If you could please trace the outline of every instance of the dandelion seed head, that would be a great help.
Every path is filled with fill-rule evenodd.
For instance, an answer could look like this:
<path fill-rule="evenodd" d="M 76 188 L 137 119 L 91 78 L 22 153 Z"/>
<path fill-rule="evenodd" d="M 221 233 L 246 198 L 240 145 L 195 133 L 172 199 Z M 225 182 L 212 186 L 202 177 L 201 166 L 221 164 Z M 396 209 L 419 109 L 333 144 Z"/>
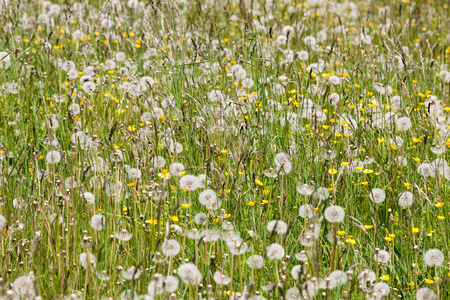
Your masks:
<path fill-rule="evenodd" d="M 85 81 L 87 82 L 84 82 L 82 86 L 83 90 L 85 93 L 90 95 L 91 94 L 95 91 L 96 87 L 96 84 L 94 82 L 90 81 Z"/>
<path fill-rule="evenodd" d="M 411 129 L 412 125 L 410 118 L 406 117 L 400 117 L 402 118 L 398 118 L 396 122 L 397 128 L 397 129 L 402 131 L 406 131 L 410 129 Z"/>
<path fill-rule="evenodd" d="M 249 257 L 246 262 L 249 267 L 255 269 L 259 269 L 265 266 L 264 258 L 262 256 L 258 255 L 253 255 Z"/>
<path fill-rule="evenodd" d="M 328 79 L 331 84 L 335 85 L 335 86 L 340 84 L 341 83 L 341 79 L 337 76 L 333 75 L 328 78 Z"/>
<path fill-rule="evenodd" d="M 375 284 L 374 283 L 373 292 L 373 293 L 379 297 L 383 297 L 387 296 L 390 292 L 390 288 L 389 285 L 383 282 L 379 282 Z"/>
<path fill-rule="evenodd" d="M 105 223 L 105 218 L 103 215 L 99 214 L 94 214 L 91 219 L 90 224 L 91 227 L 95 230 L 100 231 L 104 229 Z"/>
<path fill-rule="evenodd" d="M 181 163 L 172 163 L 169 168 L 170 174 L 174 176 L 181 176 L 180 173 L 185 170 L 185 166 Z"/>
<path fill-rule="evenodd" d="M 441 266 L 445 260 L 444 255 L 441 250 L 435 249 L 429 249 L 424 255 L 424 259 L 425 265 L 434 267 Z"/>
<path fill-rule="evenodd" d="M 179 183 L 181 189 L 192 191 L 195 191 L 199 186 L 197 177 L 193 175 L 185 175 L 181 177 Z"/>
<path fill-rule="evenodd" d="M 267 257 L 272 260 L 281 260 L 284 256 L 285 255 L 285 251 L 283 247 L 280 244 L 274 243 L 267 247 L 266 252 Z"/>
<path fill-rule="evenodd" d="M 114 236 L 120 241 L 128 241 L 132 238 L 133 234 L 132 233 L 128 233 L 126 229 L 122 229 L 121 231 L 115 233 Z"/>
<path fill-rule="evenodd" d="M 416 295 L 416 300 L 437 300 L 438 298 L 434 292 L 434 291 L 428 288 L 421 288 L 417 290 Z"/>
<path fill-rule="evenodd" d="M 169 240 L 165 240 L 161 246 L 161 251 L 165 256 L 172 257 L 178 255 L 181 249 L 181 247 L 177 240 L 170 239 Z"/>
<path fill-rule="evenodd" d="M 199 225 L 203 225 L 207 223 L 208 221 L 208 216 L 204 213 L 203 212 L 196 214 L 194 217 L 194 222 Z"/>
<path fill-rule="evenodd" d="M 89 263 L 91 266 L 91 268 L 95 268 L 96 264 L 96 260 L 94 255 L 91 253 L 89 253 L 89 256 L 86 252 L 82 252 L 84 253 L 80 254 L 80 257 L 79 257 L 81 265 L 84 269 L 87 269 Z"/>
<path fill-rule="evenodd" d="M 163 168 L 165 166 L 166 162 L 165 158 L 161 156 L 157 156 L 152 159 L 152 164 L 154 168 Z"/>
<path fill-rule="evenodd" d="M 0 215 L 0 232 L 6 227 L 7 223 L 7 222 L 6 218 L 2 215 Z"/>
<path fill-rule="evenodd" d="M 267 227 L 268 232 L 277 234 L 282 235 L 286 234 L 288 229 L 288 228 L 287 224 L 283 221 L 279 220 L 273 220 L 268 223 L 266 229 Z"/>
<path fill-rule="evenodd" d="M 311 219 L 311 218 L 315 217 L 316 214 L 312 206 L 313 205 L 307 204 L 303 205 L 301 205 L 299 209 L 299 216 L 303 218 Z"/>
<path fill-rule="evenodd" d="M 379 263 L 385 264 L 389 262 L 390 260 L 390 256 L 389 252 L 388 252 L 384 250 L 379 250 L 378 253 L 375 254 L 375 261 L 377 261 Z"/>
<path fill-rule="evenodd" d="M 34 298 L 35 294 L 34 284 L 32 279 L 28 276 L 21 276 L 14 280 L 13 285 L 13 290 L 16 294 L 24 297 L 25 298 L 29 297 Z"/>
<path fill-rule="evenodd" d="M 327 288 L 329 289 L 333 289 L 346 283 L 348 279 L 347 274 L 344 272 L 340 270 L 336 270 L 332 272 L 331 272 L 329 276 L 328 277 L 330 281 L 329 282 Z"/>
<path fill-rule="evenodd" d="M 384 190 L 379 188 L 376 188 L 372 189 L 369 196 L 371 200 L 375 203 L 381 203 L 385 201 L 386 195 Z"/>
<path fill-rule="evenodd" d="M 131 168 L 126 172 L 128 173 L 128 177 L 132 179 L 137 179 L 141 178 L 142 173 L 139 169 L 135 168 Z"/>
<path fill-rule="evenodd" d="M 190 263 L 187 263 L 180 265 L 177 270 L 177 273 L 184 283 L 189 284 L 195 285 L 200 283 L 202 279 L 202 275 L 198 269 L 194 264 Z"/>
<path fill-rule="evenodd" d="M 329 191 L 324 187 L 320 187 L 313 193 L 313 197 L 316 199 L 320 200 L 324 200 L 328 198 L 329 196 Z"/>
<path fill-rule="evenodd" d="M 217 270 L 214 274 L 213 278 L 216 284 L 217 283 L 219 285 L 227 285 L 231 282 L 231 278 L 218 271 Z"/>
<path fill-rule="evenodd" d="M 372 283 L 376 281 L 376 275 L 374 271 L 366 269 L 365 269 L 359 273 L 357 277 L 357 278 L 360 283 L 360 284 L 365 285 L 367 282 Z"/>
<path fill-rule="evenodd" d="M 199 194 L 199 201 L 200 203 L 208 208 L 210 208 L 214 206 L 217 206 L 217 196 L 216 192 L 210 189 L 206 189 Z"/>
<path fill-rule="evenodd" d="M 343 209 L 339 206 L 331 205 L 325 209 L 324 216 L 327 221 L 331 223 L 339 223 L 343 221 L 345 216 L 345 213 Z"/>
<path fill-rule="evenodd" d="M 291 275 L 295 280 L 299 280 L 301 274 L 303 270 L 303 266 L 301 265 L 298 265 L 294 266 L 291 270 Z"/>
<path fill-rule="evenodd" d="M 49 151 L 46 156 L 46 161 L 50 164 L 55 164 L 60 162 L 61 160 L 61 155 L 59 151 L 56 151 L 52 150 L 54 151 Z"/>
<path fill-rule="evenodd" d="M 88 192 L 84 192 L 83 195 L 84 199 L 87 204 L 92 205 L 95 203 L 95 197 L 92 193 Z"/>
<path fill-rule="evenodd" d="M 301 294 L 298 288 L 294 287 L 291 288 L 289 288 L 286 292 L 286 296 L 285 294 L 286 300 L 297 300 L 301 299 Z"/>
<path fill-rule="evenodd" d="M 124 279 L 129 281 L 134 280 L 138 280 L 142 273 L 142 271 L 141 269 L 137 269 L 133 266 L 125 270 L 122 271 L 122 275 Z"/>
<path fill-rule="evenodd" d="M 414 196 L 411 192 L 407 191 L 400 193 L 398 197 L 398 204 L 401 206 L 399 207 L 405 208 L 411 206 L 414 202 Z"/>

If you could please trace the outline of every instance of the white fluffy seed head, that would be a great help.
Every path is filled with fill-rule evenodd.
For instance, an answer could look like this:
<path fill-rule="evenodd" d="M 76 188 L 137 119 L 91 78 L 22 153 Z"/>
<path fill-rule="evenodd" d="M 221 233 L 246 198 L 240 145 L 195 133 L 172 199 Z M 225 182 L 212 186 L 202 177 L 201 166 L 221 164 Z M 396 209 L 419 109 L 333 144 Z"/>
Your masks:
<path fill-rule="evenodd" d="M 181 176 L 180 174 L 183 170 L 184 172 L 185 166 L 181 163 L 176 163 L 178 162 L 171 164 L 169 168 L 170 174 L 174 176 Z"/>
<path fill-rule="evenodd" d="M 231 278 L 222 273 L 218 271 L 217 270 L 214 274 L 213 278 L 215 282 L 219 285 L 226 285 L 230 283 L 231 282 Z"/>
<path fill-rule="evenodd" d="M 379 250 L 378 253 L 375 254 L 375 259 L 378 263 L 382 263 L 384 264 L 390 261 L 390 256 L 389 252 L 388 252 L 384 250 Z"/>
<path fill-rule="evenodd" d="M 171 239 L 167 240 L 165 240 L 161 246 L 161 250 L 164 255 L 170 257 L 176 256 L 180 252 L 181 248 L 179 243 L 178 242 L 178 241 Z"/>
<path fill-rule="evenodd" d="M 369 196 L 371 200 L 375 203 L 380 203 L 384 202 L 384 201 L 386 197 L 385 191 L 379 188 L 375 188 L 373 189 L 372 189 Z"/>
<path fill-rule="evenodd" d="M 266 252 L 267 257 L 272 260 L 280 260 L 284 257 L 285 253 L 284 247 L 277 243 L 273 243 L 267 247 Z"/>
<path fill-rule="evenodd" d="M 359 273 L 357 277 L 357 278 L 360 283 L 360 284 L 364 285 L 368 282 L 372 283 L 377 279 L 374 271 L 367 269 L 365 269 Z"/>
<path fill-rule="evenodd" d="M 206 189 L 199 194 L 199 201 L 200 203 L 208 208 L 210 208 L 214 206 L 217 206 L 217 196 L 216 192 L 211 189 Z"/>
<path fill-rule="evenodd" d="M 345 216 L 345 212 L 344 211 L 340 206 L 336 206 L 332 205 L 333 206 L 330 206 L 325 209 L 324 216 L 327 221 L 331 223 L 339 223 L 343 221 Z"/>
<path fill-rule="evenodd" d="M 432 250 L 428 250 L 424 255 L 424 261 L 427 266 L 433 266 L 431 267 L 441 266 L 443 263 L 445 259 L 443 254 L 442 251 L 441 251 L 437 249 L 430 249 Z"/>
<path fill-rule="evenodd" d="M 95 268 L 96 264 L 96 260 L 94 255 L 91 253 L 89 253 L 89 257 L 85 251 L 84 253 L 80 254 L 80 262 L 83 268 L 86 269 L 90 263 L 91 267 Z"/>
<path fill-rule="evenodd" d="M 142 173 L 139 169 L 135 168 L 130 168 L 127 173 L 128 173 L 128 177 L 132 179 L 137 179 L 141 178 Z"/>
<path fill-rule="evenodd" d="M 166 162 L 165 158 L 161 156 L 157 156 L 152 159 L 152 166 L 155 168 L 161 168 L 165 166 Z"/>
<path fill-rule="evenodd" d="M 383 282 L 379 282 L 375 284 L 373 288 L 373 293 L 377 295 L 380 299 L 386 296 L 390 293 L 390 289 L 389 285 Z"/>
<path fill-rule="evenodd" d="M 328 99 L 331 105 L 337 105 L 339 102 L 340 98 L 339 94 L 335 93 L 333 93 L 328 96 Z"/>
<path fill-rule="evenodd" d="M 94 230 L 101 231 L 104 229 L 105 223 L 105 218 L 103 215 L 99 214 L 96 214 L 92 216 L 90 223 L 90 225 Z"/>
<path fill-rule="evenodd" d="M 180 265 L 177 270 L 177 273 L 184 283 L 189 284 L 195 285 L 200 283 L 202 279 L 202 275 L 198 269 L 194 264 L 190 263 L 187 263 Z"/>
<path fill-rule="evenodd" d="M 52 150 L 54 151 L 49 151 L 46 156 L 46 161 L 50 164 L 54 164 L 59 163 L 61 159 L 61 155 L 59 151 Z"/>
<path fill-rule="evenodd" d="M 396 122 L 397 128 L 398 130 L 405 131 L 409 130 L 412 126 L 412 124 L 410 118 L 406 117 L 400 117 L 402 118 L 398 118 Z"/>
<path fill-rule="evenodd" d="M 309 204 L 304 204 L 306 205 L 301 205 L 299 209 L 299 215 L 300 217 L 309 219 L 315 217 L 316 214 L 313 207 Z"/>
<path fill-rule="evenodd" d="M 348 278 L 346 273 L 340 270 L 336 270 L 332 272 L 331 272 L 329 276 L 327 277 L 331 280 L 330 281 L 327 288 L 332 289 L 339 286 L 344 284 L 347 282 Z"/>
<path fill-rule="evenodd" d="M 405 208 L 411 206 L 414 202 L 414 197 L 413 193 L 409 192 L 410 191 L 406 191 L 401 193 L 400 192 L 398 199 L 398 205 L 399 203 L 400 207 Z"/>
<path fill-rule="evenodd" d="M 288 229 L 288 228 L 287 224 L 283 221 L 279 220 L 272 220 L 267 224 L 267 228 L 268 232 L 277 234 L 282 235 L 286 234 Z"/>
<path fill-rule="evenodd" d="M 296 189 L 298 193 L 304 196 L 308 196 L 312 194 L 314 191 L 314 186 L 313 186 L 306 184 L 300 184 L 299 182 Z"/>
<path fill-rule="evenodd" d="M 32 296 L 30 297 L 34 298 L 35 294 L 35 291 L 33 281 L 30 276 L 19 276 L 13 283 L 13 290 L 17 295 L 22 296 L 26 298 L 29 298 L 24 296 Z"/>
<path fill-rule="evenodd" d="M 180 183 L 179 181 L 180 188 L 184 190 L 195 191 L 199 186 L 197 177 L 193 175 L 185 175 L 180 178 Z"/>
<path fill-rule="evenodd" d="M 263 267 L 265 263 L 263 257 L 259 255 L 251 255 L 247 260 L 247 265 L 251 268 L 255 269 L 259 269 Z"/>
<path fill-rule="evenodd" d="M 95 197 L 92 193 L 88 192 L 84 192 L 83 194 L 84 200 L 85 200 L 87 204 L 92 205 L 95 203 Z"/>
<path fill-rule="evenodd" d="M 0 231 L 2 231 L 6 226 L 7 222 L 6 218 L 2 215 L 0 215 Z"/>
<path fill-rule="evenodd" d="M 433 290 L 426 288 L 421 288 L 417 290 L 416 295 L 416 300 L 436 300 L 438 299 L 436 295 Z"/>
<path fill-rule="evenodd" d="M 313 193 L 313 197 L 316 199 L 320 200 L 324 200 L 328 198 L 329 196 L 329 191 L 324 187 L 320 187 Z"/>

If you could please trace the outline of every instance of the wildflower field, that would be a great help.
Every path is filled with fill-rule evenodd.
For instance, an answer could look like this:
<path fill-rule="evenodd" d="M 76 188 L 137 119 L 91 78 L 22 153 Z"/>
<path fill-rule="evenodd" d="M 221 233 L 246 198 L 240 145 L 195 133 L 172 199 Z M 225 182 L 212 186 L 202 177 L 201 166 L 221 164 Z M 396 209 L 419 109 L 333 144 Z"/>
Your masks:
<path fill-rule="evenodd" d="M 251 299 L 450 299 L 450 215 L 450 169 L 446 147 L 450 145 L 450 2 L 443 0 L 197 0 L 64 0 L 0 0 L 0 299 Z"/>

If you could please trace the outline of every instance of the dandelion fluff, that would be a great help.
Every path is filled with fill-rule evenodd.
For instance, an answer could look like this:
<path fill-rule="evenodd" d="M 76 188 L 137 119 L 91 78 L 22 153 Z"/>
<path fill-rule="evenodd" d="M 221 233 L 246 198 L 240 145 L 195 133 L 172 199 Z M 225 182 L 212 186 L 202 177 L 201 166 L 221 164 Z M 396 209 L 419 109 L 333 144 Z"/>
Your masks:
<path fill-rule="evenodd" d="M 282 235 L 286 234 L 288 229 L 288 228 L 287 224 L 283 221 L 279 220 L 272 220 L 267 224 L 267 228 L 268 232 L 277 234 Z"/>
<path fill-rule="evenodd" d="M 324 187 L 320 187 L 313 193 L 313 197 L 316 199 L 320 200 L 324 200 L 328 198 L 329 196 L 329 191 Z"/>
<path fill-rule="evenodd" d="M 365 269 L 359 273 L 357 277 L 359 283 L 365 285 L 367 282 L 372 283 L 377 279 L 375 272 L 371 270 Z"/>
<path fill-rule="evenodd" d="M 179 181 L 180 188 L 185 189 L 183 190 L 195 191 L 199 186 L 197 177 L 193 175 L 185 175 L 180 178 L 180 183 Z"/>
<path fill-rule="evenodd" d="M 329 289 L 334 289 L 334 288 L 344 284 L 347 282 L 348 278 L 346 273 L 340 270 L 336 270 L 332 272 L 331 272 L 329 276 L 328 277 L 330 280 L 328 286 Z"/>
<path fill-rule="evenodd" d="M 381 263 L 385 264 L 390 261 L 390 256 L 389 252 L 388 252 L 384 250 L 379 250 L 378 253 L 375 254 L 375 261 L 379 262 L 377 263 Z"/>
<path fill-rule="evenodd" d="M 301 205 L 299 209 L 299 215 L 300 217 L 309 219 L 315 217 L 315 212 L 312 206 L 313 205 L 307 204 L 303 205 Z"/>
<path fill-rule="evenodd" d="M 280 244 L 274 243 L 267 247 L 266 252 L 267 257 L 272 260 L 281 260 L 284 256 L 285 255 L 285 251 L 283 247 Z"/>
<path fill-rule="evenodd" d="M 324 216 L 327 221 L 331 223 L 339 223 L 343 221 L 345 216 L 345 212 L 344 211 L 340 206 L 336 206 L 332 205 L 333 206 L 330 206 L 325 209 Z"/>
<path fill-rule="evenodd" d="M 406 131 L 410 129 L 411 129 L 412 125 L 410 118 L 406 117 L 402 117 L 398 119 L 397 119 L 396 123 L 397 127 L 397 129 L 402 131 Z"/>
<path fill-rule="evenodd" d="M 139 169 L 135 168 L 130 168 L 127 173 L 128 173 L 128 177 L 132 179 L 137 179 L 141 178 L 142 173 Z"/>
<path fill-rule="evenodd" d="M 0 215 L 0 231 L 2 231 L 6 226 L 7 222 L 6 218 L 2 215 Z"/>
<path fill-rule="evenodd" d="M 89 263 L 94 269 L 96 265 L 96 260 L 94 255 L 91 253 L 90 252 L 88 256 L 86 252 L 83 253 L 79 255 L 81 256 L 79 257 L 81 265 L 85 269 L 87 268 Z"/>
<path fill-rule="evenodd" d="M 409 192 L 410 191 L 406 191 L 401 193 L 400 192 L 398 199 L 398 205 L 399 203 L 400 207 L 405 208 L 411 206 L 414 202 L 414 197 L 413 193 Z"/>
<path fill-rule="evenodd" d="M 421 288 L 417 290 L 416 295 L 416 300 L 436 300 L 438 299 L 436 295 L 433 290 L 426 288 Z"/>
<path fill-rule="evenodd" d="M 445 259 L 443 254 L 442 251 L 441 251 L 437 249 L 430 249 L 432 250 L 428 250 L 424 255 L 424 259 L 425 265 L 435 267 L 440 266 L 443 264 L 444 260 Z"/>
<path fill-rule="evenodd" d="M 154 168 L 163 168 L 165 166 L 166 162 L 166 159 L 165 161 L 164 157 L 159 156 L 152 158 L 152 164 Z"/>
<path fill-rule="evenodd" d="M 190 263 L 187 263 L 180 265 L 177 270 L 177 273 L 184 283 L 189 284 L 195 285 L 200 283 L 202 279 L 202 275 L 198 269 L 194 264 Z"/>
<path fill-rule="evenodd" d="M 377 295 L 380 298 L 385 297 L 390 293 L 390 289 L 389 285 L 383 282 L 379 282 L 375 284 L 373 288 L 373 293 Z"/>
<path fill-rule="evenodd" d="M 259 269 L 263 267 L 265 263 L 263 257 L 259 255 L 253 255 L 249 257 L 246 262 L 249 267 L 255 269 Z"/>
<path fill-rule="evenodd" d="M 161 250 L 164 255 L 170 257 L 172 257 L 178 255 L 181 249 L 180 245 L 177 240 L 169 239 L 169 240 L 165 240 L 161 246 Z"/>
<path fill-rule="evenodd" d="M 171 164 L 169 168 L 170 174 L 174 176 L 181 176 L 180 173 L 185 170 L 185 166 L 181 163 L 176 163 L 178 162 Z"/>
<path fill-rule="evenodd" d="M 105 222 L 105 218 L 103 215 L 99 214 L 94 214 L 96 215 L 93 215 L 90 222 L 90 226 L 95 230 L 100 231 L 104 229 Z"/>
<path fill-rule="evenodd" d="M 381 203 L 385 201 L 386 195 L 384 190 L 379 188 L 375 188 L 373 189 L 372 189 L 370 194 L 369 196 L 371 200 L 375 203 Z"/>
<path fill-rule="evenodd" d="M 50 164 L 54 164 L 59 163 L 61 159 L 61 155 L 59 151 L 52 150 L 54 151 L 49 151 L 46 156 L 46 161 Z"/>
<path fill-rule="evenodd" d="M 231 282 L 231 278 L 218 271 L 217 270 L 214 274 L 213 278 L 216 284 L 217 283 L 219 285 L 227 285 Z"/>
<path fill-rule="evenodd" d="M 30 277 L 31 276 L 19 276 L 13 283 L 13 290 L 17 295 L 24 296 L 31 296 L 33 299 L 35 295 L 35 291 L 33 281 Z M 29 297 L 23 297 L 25 298 L 23 299 L 27 298 Z"/>
<path fill-rule="evenodd" d="M 92 205 L 95 203 L 95 197 L 92 193 L 88 192 L 84 192 L 83 195 L 84 199 L 87 204 Z"/>
<path fill-rule="evenodd" d="M 210 207 L 217 204 L 217 196 L 216 192 L 210 189 L 206 189 L 199 194 L 199 203 L 209 208 Z"/>
<path fill-rule="evenodd" d="M 313 186 L 306 184 L 298 184 L 296 189 L 298 193 L 304 196 L 308 196 L 313 194 L 312 193 L 314 192 L 314 186 Z"/>

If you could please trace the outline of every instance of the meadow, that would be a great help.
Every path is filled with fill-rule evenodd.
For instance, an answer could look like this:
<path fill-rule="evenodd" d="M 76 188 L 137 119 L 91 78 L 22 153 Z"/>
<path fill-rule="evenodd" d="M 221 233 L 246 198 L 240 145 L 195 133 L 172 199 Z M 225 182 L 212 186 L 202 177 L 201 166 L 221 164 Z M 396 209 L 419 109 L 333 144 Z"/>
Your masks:
<path fill-rule="evenodd" d="M 78 0 L 0 0 L 0 299 L 221 299 L 245 300 L 282 299 L 450 299 L 449 194 L 450 169 L 445 148 L 450 145 L 450 2 L 435 0 L 197 0 Z"/>

